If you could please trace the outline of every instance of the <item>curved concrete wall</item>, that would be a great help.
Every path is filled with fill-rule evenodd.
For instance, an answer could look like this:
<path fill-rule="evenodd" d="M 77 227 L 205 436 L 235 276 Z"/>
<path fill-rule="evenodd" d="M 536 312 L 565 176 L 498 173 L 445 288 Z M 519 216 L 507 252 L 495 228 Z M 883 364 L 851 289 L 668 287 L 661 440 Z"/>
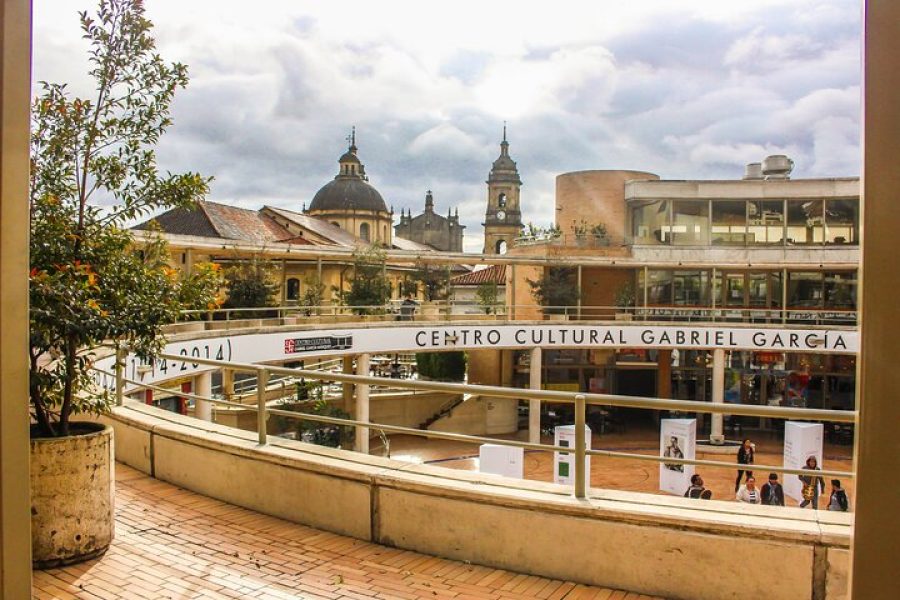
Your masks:
<path fill-rule="evenodd" d="M 562 174 L 556 177 L 556 198 L 557 222 L 565 234 L 572 234 L 572 226 L 584 220 L 590 226 L 602 222 L 607 228 L 609 236 L 614 240 L 621 240 L 626 234 L 625 182 L 631 180 L 658 180 L 659 176 L 649 172 L 626 170 L 588 170 Z"/>
<path fill-rule="evenodd" d="M 541 482 L 510 480 L 495 476 L 406 463 L 275 438 L 266 446 L 257 445 L 254 433 L 237 431 L 130 402 L 103 419 L 115 428 L 116 459 L 157 478 L 227 502 L 299 523 L 374 542 L 526 573 L 624 589 L 673 599 L 714 600 L 758 597 L 832 599 L 845 598 L 851 515 L 783 508 L 763 507 L 595 489 L 587 500 L 575 500 L 567 488 Z"/>

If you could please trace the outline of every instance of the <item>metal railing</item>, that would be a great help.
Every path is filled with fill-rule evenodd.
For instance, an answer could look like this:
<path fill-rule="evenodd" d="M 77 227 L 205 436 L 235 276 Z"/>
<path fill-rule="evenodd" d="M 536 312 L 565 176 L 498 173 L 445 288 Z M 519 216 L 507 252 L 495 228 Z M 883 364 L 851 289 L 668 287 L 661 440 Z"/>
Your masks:
<path fill-rule="evenodd" d="M 226 329 L 232 325 L 245 326 L 248 319 L 271 325 L 315 323 L 390 322 L 397 321 L 423 322 L 464 319 L 478 319 L 509 320 L 526 316 L 540 320 L 627 320 L 639 322 L 756 323 L 806 325 L 857 326 L 858 311 L 852 309 L 782 308 L 735 306 L 710 307 L 649 305 L 643 306 L 579 305 L 542 306 L 533 304 L 499 304 L 485 308 L 472 301 L 451 300 L 419 303 L 407 308 L 395 302 L 382 305 L 348 306 L 334 304 L 309 307 L 286 305 L 272 307 L 183 311 L 185 319 L 179 323 L 210 323 L 223 322 Z"/>
<path fill-rule="evenodd" d="M 583 393 L 513 388 L 483 385 L 414 380 L 399 380 L 381 377 L 299 369 L 197 358 L 190 358 L 191 362 L 222 369 L 255 373 L 258 380 L 256 406 L 183 392 L 177 395 L 200 401 L 255 410 L 257 414 L 257 431 L 259 445 L 266 445 L 268 441 L 266 423 L 269 415 L 342 426 L 351 426 L 365 430 L 372 429 L 433 439 L 440 439 L 482 444 L 488 443 L 534 450 L 575 454 L 575 473 L 574 494 L 577 499 L 585 498 L 587 494 L 585 457 L 590 455 L 665 463 L 735 469 L 735 464 L 730 462 L 666 457 L 607 450 L 593 450 L 586 447 L 584 429 L 587 407 L 592 405 L 691 412 L 840 423 L 857 423 L 858 412 L 801 408 L 713 403 L 611 394 Z M 297 376 L 312 380 L 364 385 L 388 385 L 408 389 L 573 404 L 575 415 L 575 448 L 555 445 L 433 431 L 270 408 L 266 405 L 266 384 L 272 374 Z M 126 379 L 124 373 L 124 351 L 120 350 L 115 363 L 116 405 L 123 406 L 126 383 L 144 389 L 172 392 L 169 388 Z M 819 477 L 855 477 L 853 471 L 795 469 L 782 466 L 753 464 L 755 470 Z M 180 362 L 184 356 L 162 353 L 161 358 Z"/>

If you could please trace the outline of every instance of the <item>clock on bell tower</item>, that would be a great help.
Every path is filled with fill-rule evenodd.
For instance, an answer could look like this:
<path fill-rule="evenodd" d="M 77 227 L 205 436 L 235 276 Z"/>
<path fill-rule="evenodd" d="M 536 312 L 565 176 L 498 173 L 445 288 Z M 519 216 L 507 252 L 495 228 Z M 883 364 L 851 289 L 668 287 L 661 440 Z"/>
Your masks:
<path fill-rule="evenodd" d="M 483 254 L 501 254 L 514 245 L 516 237 L 518 237 L 522 228 L 520 205 L 520 188 L 522 184 L 515 162 L 510 157 L 508 151 L 509 144 L 506 138 L 506 126 L 504 122 L 500 156 L 494 162 L 487 181 L 488 191 L 488 201 L 484 225 L 485 239 Z"/>

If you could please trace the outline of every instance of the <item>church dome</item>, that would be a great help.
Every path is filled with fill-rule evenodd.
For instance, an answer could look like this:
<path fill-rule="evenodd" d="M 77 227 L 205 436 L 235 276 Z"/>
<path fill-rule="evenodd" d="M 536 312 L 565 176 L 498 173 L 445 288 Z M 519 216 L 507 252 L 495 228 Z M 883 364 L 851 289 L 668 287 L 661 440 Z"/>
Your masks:
<path fill-rule="evenodd" d="M 365 210 L 388 212 L 385 202 L 379 192 L 372 186 L 361 178 L 343 178 L 339 176 L 321 188 L 315 195 L 309 207 L 308 211 L 341 211 L 358 209 Z"/>
<path fill-rule="evenodd" d="M 309 207 L 308 212 L 320 211 L 325 212 L 337 212 L 360 210 L 382 212 L 388 212 L 385 202 L 379 192 L 372 186 L 368 182 L 364 166 L 357 156 L 357 148 L 355 142 L 355 127 L 349 139 L 350 145 L 347 152 L 339 158 L 340 170 L 335 179 L 324 186 L 316 193 Z"/>

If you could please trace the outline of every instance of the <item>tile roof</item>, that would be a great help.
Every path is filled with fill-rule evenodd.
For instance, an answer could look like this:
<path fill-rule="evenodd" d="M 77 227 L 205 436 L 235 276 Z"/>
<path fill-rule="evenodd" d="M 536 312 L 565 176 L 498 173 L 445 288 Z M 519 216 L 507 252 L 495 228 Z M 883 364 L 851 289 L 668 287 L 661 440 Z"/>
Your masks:
<path fill-rule="evenodd" d="M 506 281 L 506 265 L 493 265 L 486 268 L 461 275 L 451 278 L 451 285 L 457 286 L 472 285 L 478 285 L 488 282 L 495 282 L 499 285 L 505 285 Z"/>
<path fill-rule="evenodd" d="M 192 209 L 174 208 L 134 227 L 139 230 L 150 229 L 150 221 L 156 221 L 165 233 L 247 241 L 261 243 L 289 240 L 293 243 L 294 235 L 269 217 L 258 212 L 208 201 L 201 201 Z"/>
<path fill-rule="evenodd" d="M 402 250 L 421 251 L 435 251 L 435 249 L 431 246 L 400 237 L 395 235 L 392 239 L 393 246 L 398 249 Z"/>
<path fill-rule="evenodd" d="M 366 245 L 364 241 L 347 231 L 324 220 L 286 209 L 269 206 L 264 206 L 262 210 L 267 210 L 293 222 L 302 227 L 340 246 L 351 247 L 357 247 Z"/>

